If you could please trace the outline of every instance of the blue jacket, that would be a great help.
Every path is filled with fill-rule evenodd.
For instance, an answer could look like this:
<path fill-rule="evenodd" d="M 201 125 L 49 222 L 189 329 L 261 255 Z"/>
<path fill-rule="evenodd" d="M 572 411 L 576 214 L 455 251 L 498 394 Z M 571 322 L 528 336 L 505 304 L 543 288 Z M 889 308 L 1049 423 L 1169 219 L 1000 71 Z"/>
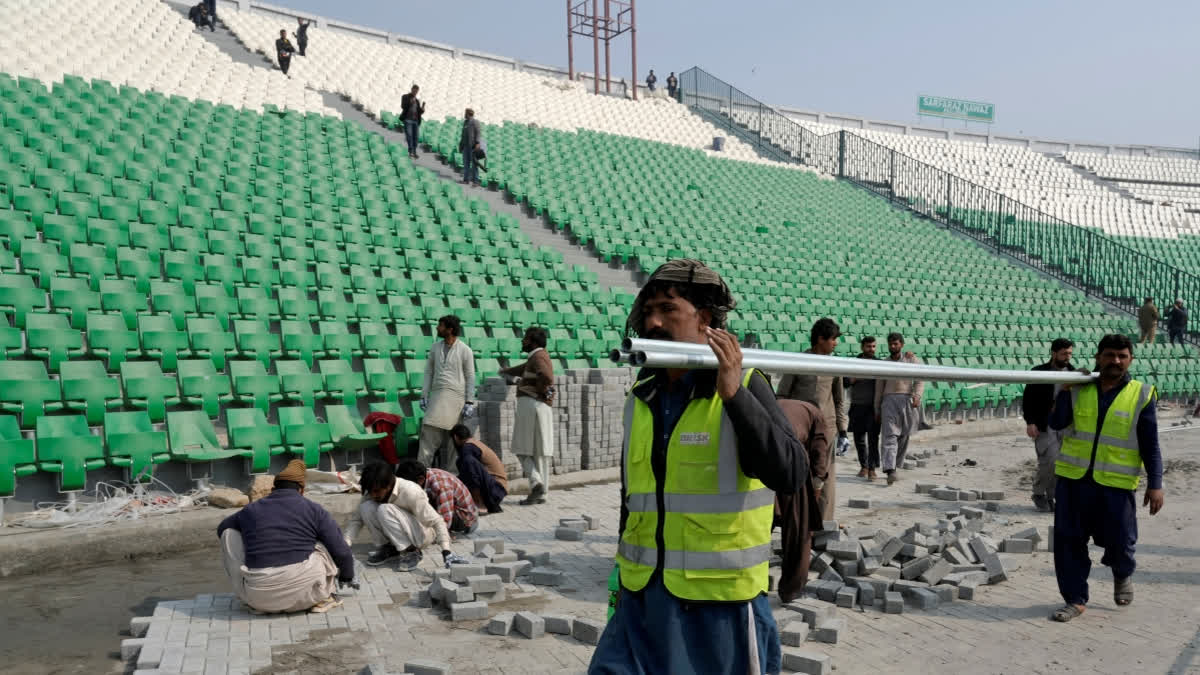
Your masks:
<path fill-rule="evenodd" d="M 266 497 L 250 504 L 221 522 L 217 531 L 219 538 L 226 529 L 231 528 L 240 532 L 244 542 L 246 567 L 254 569 L 289 565 L 304 561 L 312 554 L 317 543 L 325 546 L 339 570 L 339 580 L 349 581 L 354 578 L 354 561 L 352 553 L 334 519 L 326 509 L 302 496 L 296 489 L 275 489 Z"/>

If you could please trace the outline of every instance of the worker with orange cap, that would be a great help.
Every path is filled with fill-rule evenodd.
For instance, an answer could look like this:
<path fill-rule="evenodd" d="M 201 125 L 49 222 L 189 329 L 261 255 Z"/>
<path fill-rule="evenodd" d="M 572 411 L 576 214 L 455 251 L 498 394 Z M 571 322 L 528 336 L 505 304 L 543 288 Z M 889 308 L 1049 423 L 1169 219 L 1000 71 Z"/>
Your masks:
<path fill-rule="evenodd" d="M 342 604 L 335 595 L 339 583 L 348 584 L 354 582 L 354 559 L 339 527 L 326 509 L 304 497 L 307 468 L 302 460 L 294 459 L 274 478 L 273 492 L 223 520 L 216 531 L 221 541 L 225 570 L 232 583 L 234 592 L 241 601 L 256 611 L 266 613 L 307 611 L 324 612 Z"/>

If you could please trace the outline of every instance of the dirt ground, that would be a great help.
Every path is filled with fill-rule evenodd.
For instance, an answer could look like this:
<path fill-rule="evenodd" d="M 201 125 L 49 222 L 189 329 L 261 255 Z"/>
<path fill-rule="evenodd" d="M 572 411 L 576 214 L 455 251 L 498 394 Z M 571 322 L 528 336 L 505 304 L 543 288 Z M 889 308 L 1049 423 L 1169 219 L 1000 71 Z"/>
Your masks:
<path fill-rule="evenodd" d="M 219 559 L 205 552 L 157 560 L 138 561 L 0 580 L 0 596 L 3 600 L 0 623 L 0 671 L 17 675 L 63 675 L 125 672 L 118 653 L 120 640 L 127 636 L 131 617 L 150 615 L 158 601 L 189 598 L 201 593 L 211 592 L 224 575 Z"/>

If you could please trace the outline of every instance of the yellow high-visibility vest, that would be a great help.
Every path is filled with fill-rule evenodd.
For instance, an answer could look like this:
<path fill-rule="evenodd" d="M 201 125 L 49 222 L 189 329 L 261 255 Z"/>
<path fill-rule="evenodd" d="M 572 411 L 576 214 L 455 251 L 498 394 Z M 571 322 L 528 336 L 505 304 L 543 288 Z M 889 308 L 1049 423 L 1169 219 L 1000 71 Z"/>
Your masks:
<path fill-rule="evenodd" d="M 1073 421 L 1064 431 L 1064 438 L 1056 464 L 1056 475 L 1074 479 L 1082 478 L 1091 464 L 1096 482 L 1106 486 L 1134 490 L 1138 486 L 1142 462 L 1136 435 L 1137 422 L 1143 410 L 1156 399 L 1154 387 L 1132 379 L 1118 394 L 1108 410 L 1102 423 L 1099 419 L 1099 391 L 1095 383 L 1071 389 Z M 1095 460 L 1092 466 L 1093 447 L 1095 447 Z"/>
<path fill-rule="evenodd" d="M 775 493 L 741 471 L 737 451 L 737 440 L 720 396 L 714 392 L 710 398 L 691 400 L 670 436 L 663 489 L 663 547 L 660 551 L 656 539 L 659 517 L 656 482 L 651 463 L 654 438 L 654 417 L 648 405 L 631 393 L 626 401 L 624 455 L 625 504 L 629 512 L 617 553 L 621 584 L 632 591 L 644 588 L 661 560 L 665 587 L 678 598 L 700 601 L 747 601 L 767 590 Z M 753 370 L 746 373 L 742 386 L 748 386 Z"/>

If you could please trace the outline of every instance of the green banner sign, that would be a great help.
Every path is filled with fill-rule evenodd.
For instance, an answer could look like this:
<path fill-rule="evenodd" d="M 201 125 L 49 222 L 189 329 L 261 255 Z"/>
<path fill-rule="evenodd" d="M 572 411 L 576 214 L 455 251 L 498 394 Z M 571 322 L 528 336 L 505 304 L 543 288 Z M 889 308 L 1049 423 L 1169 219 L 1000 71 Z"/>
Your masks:
<path fill-rule="evenodd" d="M 993 123 L 995 119 L 995 104 L 932 96 L 920 95 L 918 102 L 918 114 L 989 123 Z"/>

